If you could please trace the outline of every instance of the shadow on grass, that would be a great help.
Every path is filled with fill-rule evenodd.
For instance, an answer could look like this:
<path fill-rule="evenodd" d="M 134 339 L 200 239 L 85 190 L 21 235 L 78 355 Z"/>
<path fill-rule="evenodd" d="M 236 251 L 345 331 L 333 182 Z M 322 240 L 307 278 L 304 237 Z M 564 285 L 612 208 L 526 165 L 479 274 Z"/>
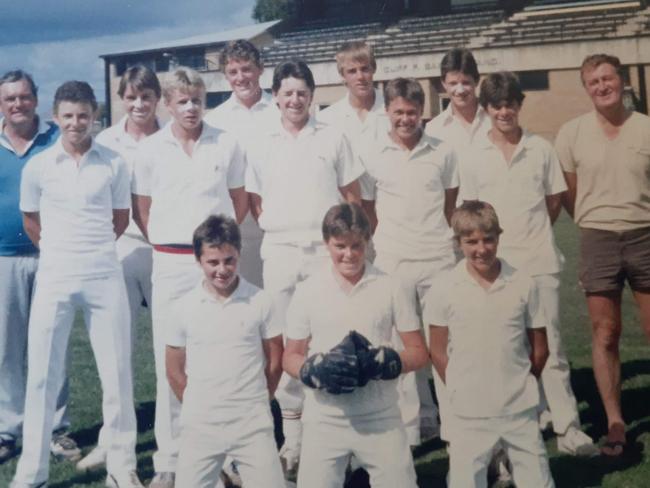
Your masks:
<path fill-rule="evenodd" d="M 49 488 L 65 488 L 76 487 L 80 485 L 87 485 L 92 483 L 96 483 L 100 482 L 104 480 L 106 476 L 105 471 L 101 470 L 96 472 L 82 473 L 75 474 L 74 476 L 67 480 L 62 482 L 52 483 L 48 484 Z"/>

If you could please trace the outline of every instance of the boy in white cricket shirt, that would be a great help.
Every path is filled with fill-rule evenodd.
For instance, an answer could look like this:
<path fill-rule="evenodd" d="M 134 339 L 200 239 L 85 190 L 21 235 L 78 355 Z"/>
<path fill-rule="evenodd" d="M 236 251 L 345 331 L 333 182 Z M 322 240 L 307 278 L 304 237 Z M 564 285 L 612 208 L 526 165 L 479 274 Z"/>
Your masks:
<path fill-rule="evenodd" d="M 323 216 L 332 205 L 344 202 L 360 202 L 360 192 L 358 179 L 363 172 L 360 162 L 353 158 L 349 143 L 340 130 L 313 120 L 309 112 L 315 88 L 313 73 L 303 61 L 288 61 L 278 65 L 274 71 L 272 89 L 281 113 L 280 123 L 257 146 L 255 155 L 249 159 L 246 175 L 246 189 L 251 195 L 251 210 L 265 233 L 261 249 L 264 287 L 272 295 L 277 312 L 283 319 L 297 283 L 304 280 L 327 261 L 327 252 L 321 237 L 320 228 Z M 303 395 L 301 385 L 284 374 L 275 397 L 281 406 L 285 441 L 281 449 L 281 455 L 290 478 L 297 467 L 300 450 L 301 429 L 300 416 L 302 409 Z"/>
<path fill-rule="evenodd" d="M 407 437 L 398 406 L 397 378 L 402 374 L 423 367 L 428 361 L 413 298 L 409 297 L 399 281 L 381 272 L 365 259 L 365 250 L 370 237 L 370 223 L 359 205 L 342 204 L 332 207 L 325 215 L 322 226 L 323 237 L 332 262 L 298 285 L 287 314 L 287 341 L 283 358 L 283 369 L 307 386 L 303 418 L 304 430 L 298 481 L 298 488 L 341 488 L 349 458 L 352 453 L 360 464 L 369 474 L 373 488 L 416 488 L 416 478 Z M 401 337 L 403 348 L 399 353 L 391 347 L 394 331 Z"/>
<path fill-rule="evenodd" d="M 136 163 L 132 189 L 134 196 L 134 219 L 153 246 L 152 299 L 152 323 L 156 369 L 156 410 L 155 433 L 158 450 L 153 457 L 155 474 L 149 486 L 153 488 L 173 488 L 177 457 L 178 419 L 181 405 L 169 387 L 165 371 L 165 333 L 174 301 L 194 287 L 200 276 L 200 269 L 196 266 L 190 238 L 197 226 L 211 214 L 224 214 L 242 221 L 248 210 L 248 197 L 244 188 L 245 160 L 234 136 L 202 122 L 206 94 L 205 85 L 200 75 L 191 69 L 180 67 L 167 76 L 163 88 L 163 99 L 172 119 L 165 127 L 142 142 Z"/>
<path fill-rule="evenodd" d="M 450 145 L 423 133 L 421 123 L 425 97 L 420 84 L 414 79 L 397 78 L 387 83 L 384 93 L 387 114 L 391 124 L 390 131 L 382 134 L 373 147 L 362 152 L 360 159 L 367 172 L 361 177 L 364 207 L 372 222 L 377 222 L 373 239 L 376 252 L 375 265 L 384 272 L 398 276 L 417 299 L 420 306 L 434 276 L 441 270 L 451 267 L 455 262 L 451 229 L 448 220 L 455 205 L 458 191 L 458 177 L 455 153 Z M 419 420 L 433 419 L 433 403 L 428 381 L 428 371 L 423 370 L 403 378 L 401 405 L 411 444 L 416 445 L 420 443 Z M 444 392 L 440 392 L 439 398 L 444 398 Z M 417 381 L 417 388 L 410 385 Z"/>
<path fill-rule="evenodd" d="M 548 320 L 547 331 L 549 357 L 541 377 L 541 384 L 550 413 L 559 451 L 573 455 L 594 456 L 600 453 L 589 436 L 581 432 L 577 404 L 570 382 L 570 366 L 563 349 L 559 326 L 559 287 L 564 258 L 555 243 L 552 226 L 561 209 L 561 197 L 567 188 L 559 161 L 551 144 L 544 139 L 527 131 L 520 126 L 518 116 L 525 96 L 515 75 L 509 72 L 490 73 L 481 83 L 480 102 L 491 120 L 492 127 L 485 138 L 475 144 L 465 167 L 465 176 L 461 190 L 461 198 L 465 200 L 481 200 L 490 202 L 499 216 L 504 231 L 500 238 L 499 255 L 519 270 L 532 276 L 538 286 L 541 304 Z"/>
<path fill-rule="evenodd" d="M 83 312 L 102 387 L 102 413 L 108 427 L 109 443 L 106 462 L 107 471 L 106 486 L 114 488 L 143 488 L 136 474 L 135 446 L 137 433 L 133 402 L 129 308 L 124 280 L 115 247 L 115 240 L 128 226 L 130 201 L 128 165 L 118 154 L 91 140 L 97 105 L 92 88 L 86 82 L 70 81 L 60 86 L 55 93 L 53 114 L 62 134 L 56 143 L 30 160 L 23 170 L 20 205 L 26 231 L 41 253 L 30 317 L 28 345 L 28 378 L 26 390 L 23 451 L 11 487 L 18 488 L 46 486 L 49 473 L 49 447 L 57 393 L 63 380 L 67 343 L 77 309 Z"/>
<path fill-rule="evenodd" d="M 221 215 L 208 217 L 194 232 L 193 245 L 195 256 L 204 276 L 193 290 L 176 301 L 167 336 L 166 359 L 167 374 L 172 390 L 182 403 L 180 449 L 176 480 L 177 487 L 213 488 L 226 456 L 234 458 L 245 486 L 283 488 L 285 484 L 274 437 L 269 401 L 276 388 L 281 374 L 282 342 L 282 324 L 277 321 L 273 312 L 271 299 L 267 294 L 241 277 L 238 272 L 241 243 L 240 230 L 233 219 Z"/>
<path fill-rule="evenodd" d="M 161 89 L 157 76 L 150 68 L 139 65 L 128 68 L 122 76 L 118 89 L 118 93 L 126 113 L 117 123 L 99 133 L 96 138 L 97 142 L 117 152 L 128 163 L 132 175 L 140 142 L 160 128 L 156 116 L 156 108 L 161 96 Z M 152 249 L 135 222 L 131 221 L 124 234 L 116 243 L 118 258 L 122 266 L 129 302 L 131 321 L 132 345 L 136 336 L 135 328 L 139 319 L 143 301 L 150 307 L 152 303 L 152 287 L 151 283 L 152 263 Z M 106 428 L 100 430 L 97 446 L 76 464 L 76 468 L 80 471 L 93 470 L 102 467 L 105 463 L 108 441 Z"/>
<path fill-rule="evenodd" d="M 452 216 L 454 235 L 465 258 L 452 269 L 437 278 L 428 292 L 424 317 L 430 328 L 430 347 L 432 361 L 440 377 L 446 384 L 450 408 L 448 431 L 450 443 L 450 488 L 487 488 L 487 468 L 495 448 L 501 444 L 511 461 L 514 481 L 518 487 L 552 488 L 554 484 L 551 477 L 545 447 L 538 427 L 536 410 L 539 400 L 537 381 L 548 355 L 545 327 L 547 322 L 535 281 L 497 257 L 497 248 L 501 231 L 496 213 L 489 204 L 478 200 L 462 203 Z"/>
<path fill-rule="evenodd" d="M 251 151 L 265 133 L 280 123 L 280 113 L 271 94 L 263 90 L 260 85 L 260 79 L 265 68 L 259 50 L 249 40 L 239 39 L 226 44 L 219 57 L 220 69 L 232 90 L 230 97 L 223 103 L 208 113 L 204 118 L 205 122 L 215 127 L 231 132 L 237 139 L 240 146 L 250 161 Z M 261 287 L 263 283 L 260 250 L 263 234 L 252 215 L 248 215 L 240 226 L 242 237 L 242 249 L 240 263 L 240 274 L 250 282 Z"/>

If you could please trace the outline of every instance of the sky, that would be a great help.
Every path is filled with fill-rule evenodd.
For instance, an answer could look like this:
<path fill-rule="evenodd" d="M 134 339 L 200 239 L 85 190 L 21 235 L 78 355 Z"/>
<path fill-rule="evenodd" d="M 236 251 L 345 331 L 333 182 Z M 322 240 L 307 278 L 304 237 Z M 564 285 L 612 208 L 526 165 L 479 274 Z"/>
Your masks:
<path fill-rule="evenodd" d="M 230 29 L 254 23 L 251 17 L 254 0 L 60 0 L 54 1 L 32 0 L 2 1 L 2 27 L 0 31 L 0 74 L 12 69 L 20 68 L 32 74 L 39 89 L 39 104 L 41 114 L 50 115 L 54 91 L 64 81 L 73 79 L 87 81 L 92 85 L 98 100 L 104 101 L 104 64 L 99 55 L 122 51 L 163 41 Z"/>

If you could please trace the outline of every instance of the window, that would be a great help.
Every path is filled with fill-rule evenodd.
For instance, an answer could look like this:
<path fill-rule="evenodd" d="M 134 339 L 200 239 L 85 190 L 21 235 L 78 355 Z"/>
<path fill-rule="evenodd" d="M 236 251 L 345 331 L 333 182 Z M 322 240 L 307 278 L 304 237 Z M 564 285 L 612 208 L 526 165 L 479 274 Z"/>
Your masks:
<path fill-rule="evenodd" d="M 517 75 L 519 78 L 523 91 L 540 91 L 549 89 L 549 72 L 546 70 L 537 70 L 533 71 L 528 71 L 518 72 Z"/>

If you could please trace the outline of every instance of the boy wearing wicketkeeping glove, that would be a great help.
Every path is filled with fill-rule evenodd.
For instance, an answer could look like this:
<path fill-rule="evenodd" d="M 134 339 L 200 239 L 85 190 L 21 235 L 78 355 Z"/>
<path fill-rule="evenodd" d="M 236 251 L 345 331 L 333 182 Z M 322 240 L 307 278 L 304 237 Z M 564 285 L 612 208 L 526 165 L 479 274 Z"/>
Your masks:
<path fill-rule="evenodd" d="M 396 378 L 401 374 L 425 366 L 428 361 L 427 351 L 419 329 L 414 300 L 410 299 L 400 283 L 377 269 L 365 260 L 366 245 L 370 237 L 369 223 L 361 207 L 351 204 L 333 206 L 324 217 L 322 234 L 333 263 L 300 284 L 289 307 L 287 318 L 287 341 L 283 358 L 283 369 L 303 382 L 306 396 L 303 414 L 303 437 L 300 468 L 298 474 L 298 488 L 339 488 L 343 485 L 345 472 L 350 454 L 354 454 L 361 466 L 368 471 L 373 488 L 416 488 L 416 478 L 412 458 L 397 402 Z M 397 331 L 405 347 L 399 352 L 391 348 L 391 336 L 394 327 Z"/>

